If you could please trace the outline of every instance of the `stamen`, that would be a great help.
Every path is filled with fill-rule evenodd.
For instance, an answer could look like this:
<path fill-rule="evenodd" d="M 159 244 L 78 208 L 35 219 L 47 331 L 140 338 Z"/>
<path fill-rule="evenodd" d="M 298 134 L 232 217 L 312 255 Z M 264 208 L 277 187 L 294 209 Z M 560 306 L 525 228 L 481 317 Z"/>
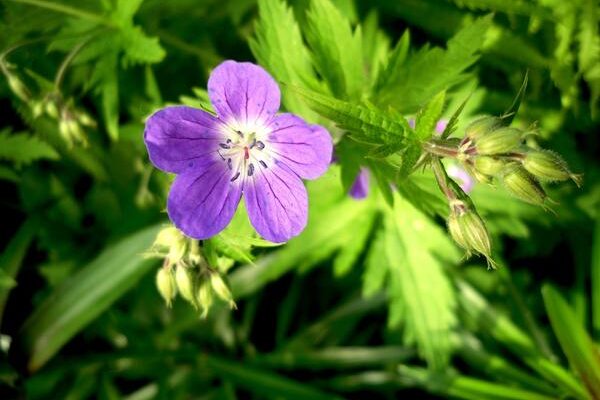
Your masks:
<path fill-rule="evenodd" d="M 239 170 L 230 180 L 230 182 L 232 182 L 236 180 L 240 175 L 240 174 Z"/>
<path fill-rule="evenodd" d="M 234 131 L 242 138 L 244 137 L 244 135 L 241 131 L 237 130 Z"/>
<path fill-rule="evenodd" d="M 251 149 L 255 146 L 257 141 L 256 141 L 255 137 L 252 141 L 252 142 L 249 147 Z"/>
<path fill-rule="evenodd" d="M 226 141 L 226 143 L 231 143 L 232 141 L 232 140 L 228 138 Z"/>
<path fill-rule="evenodd" d="M 227 144 L 223 143 L 219 143 L 219 146 L 223 149 L 230 149 L 231 147 Z"/>
<path fill-rule="evenodd" d="M 268 168 L 266 163 L 262 160 L 259 160 L 259 162 L 262 166 L 264 168 Z"/>
<path fill-rule="evenodd" d="M 222 159 L 223 160 L 225 160 L 225 157 L 221 154 L 219 150 L 217 150 L 217 152 Z"/>
<path fill-rule="evenodd" d="M 264 149 L 265 145 L 262 141 L 256 141 L 256 144 L 255 142 L 256 147 L 260 150 Z"/>
<path fill-rule="evenodd" d="M 228 167 L 231 171 L 232 169 L 232 162 L 231 158 L 228 158 L 227 161 Z"/>
<path fill-rule="evenodd" d="M 254 172 L 254 166 L 251 162 L 248 166 L 248 176 L 252 176 Z"/>

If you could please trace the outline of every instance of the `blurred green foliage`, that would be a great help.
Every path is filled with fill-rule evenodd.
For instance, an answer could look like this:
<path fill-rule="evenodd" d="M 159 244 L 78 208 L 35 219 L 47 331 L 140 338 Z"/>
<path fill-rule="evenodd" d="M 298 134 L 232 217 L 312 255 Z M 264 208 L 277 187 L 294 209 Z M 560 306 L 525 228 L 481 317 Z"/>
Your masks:
<path fill-rule="evenodd" d="M 595 0 L 404 0 L 398 1 L 284 0 L 6 0 L 0 4 L 0 101 L 5 111 L 0 128 L 0 186 L 2 190 L 0 274 L 0 398 L 79 399 L 394 398 L 398 396 L 475 399 L 594 399 L 600 397 L 600 182 L 598 129 L 600 118 L 600 8 Z M 310 214 L 306 231 L 281 247 L 270 247 L 252 234 L 241 210 L 230 229 L 203 244 L 212 264 L 224 259 L 237 310 L 218 302 L 205 320 L 179 298 L 167 309 L 153 284 L 159 261 L 145 257 L 158 231 L 168 222 L 164 210 L 171 177 L 154 170 L 148 161 L 142 138 L 145 117 L 158 108 L 175 103 L 210 108 L 205 87 L 209 71 L 223 59 L 250 60 L 266 68 L 281 84 L 284 108 L 331 130 L 339 160 L 320 180 L 309 182 Z M 528 71 L 528 87 L 512 124 L 526 130 L 534 124 L 540 134 L 527 144 L 556 150 L 585 178 L 582 190 L 569 183 L 547 186 L 554 214 L 512 198 L 503 188 L 478 184 L 470 195 L 490 231 L 499 270 L 488 271 L 482 258 L 465 259 L 445 231 L 446 204 L 430 171 L 413 173 L 424 141 L 431 137 L 436 121 L 462 111 L 447 133 L 461 133 L 474 118 L 508 111 Z M 370 196 L 359 202 L 346 195 L 361 165 L 369 167 L 374 177 Z M 410 128 L 404 117 L 417 117 L 416 129 Z"/>

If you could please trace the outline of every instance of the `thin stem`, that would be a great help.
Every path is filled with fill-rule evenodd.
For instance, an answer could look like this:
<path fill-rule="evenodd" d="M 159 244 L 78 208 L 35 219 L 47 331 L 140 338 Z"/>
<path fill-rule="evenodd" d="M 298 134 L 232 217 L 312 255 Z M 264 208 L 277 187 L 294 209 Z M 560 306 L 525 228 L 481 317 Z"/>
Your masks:
<path fill-rule="evenodd" d="M 457 199 L 456 195 L 452 189 L 451 189 L 447 183 L 448 178 L 445 170 L 438 157 L 433 157 L 432 164 L 432 168 L 437 182 L 440 189 L 444 194 L 449 201 L 452 201 Z"/>
<path fill-rule="evenodd" d="M 444 157 L 456 158 L 458 155 L 458 149 L 455 147 L 447 146 L 438 142 L 427 141 L 423 145 L 423 149 L 427 152 L 437 156 Z"/>
<path fill-rule="evenodd" d="M 54 82 L 55 90 L 59 92 L 60 85 L 62 82 L 66 70 L 74 58 L 87 43 L 92 39 L 93 35 L 92 35 L 82 41 L 78 44 L 70 51 L 61 64 L 55 78 Z"/>
<path fill-rule="evenodd" d="M 113 22 L 96 14 L 75 8 L 62 4 L 55 3 L 43 0 L 8 0 L 15 3 L 26 4 L 50 10 L 60 13 L 96 22 L 103 25 L 113 27 L 115 26 Z"/>

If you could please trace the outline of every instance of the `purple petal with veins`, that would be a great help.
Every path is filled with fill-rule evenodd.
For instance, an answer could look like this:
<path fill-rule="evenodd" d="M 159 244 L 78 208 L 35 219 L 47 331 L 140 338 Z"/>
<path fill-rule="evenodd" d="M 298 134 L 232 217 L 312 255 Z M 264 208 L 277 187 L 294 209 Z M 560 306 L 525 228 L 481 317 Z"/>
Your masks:
<path fill-rule="evenodd" d="M 170 190 L 167 207 L 169 217 L 177 228 L 192 238 L 206 239 L 219 233 L 229 224 L 242 197 L 244 197 L 250 221 L 258 232 L 266 239 L 275 242 L 283 242 L 299 234 L 307 223 L 308 200 L 302 179 L 316 179 L 326 171 L 332 156 L 332 141 L 328 132 L 321 126 L 309 124 L 293 114 L 277 114 L 280 104 L 280 93 L 278 85 L 266 71 L 257 65 L 245 62 L 225 61 L 214 69 L 208 81 L 208 94 L 217 115 L 185 106 L 165 107 L 147 118 L 144 140 L 152 163 L 161 170 L 178 174 Z"/>

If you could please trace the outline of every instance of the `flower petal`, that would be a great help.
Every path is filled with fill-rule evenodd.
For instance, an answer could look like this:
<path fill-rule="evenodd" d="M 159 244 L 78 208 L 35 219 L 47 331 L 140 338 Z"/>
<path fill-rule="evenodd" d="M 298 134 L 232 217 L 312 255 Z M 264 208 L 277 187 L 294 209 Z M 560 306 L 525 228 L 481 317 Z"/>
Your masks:
<path fill-rule="evenodd" d="M 303 179 L 315 179 L 322 175 L 329 167 L 332 157 L 333 146 L 331 137 L 326 129 L 318 125 L 309 125 L 302 119 L 292 114 L 285 114 L 277 115 L 266 128 L 271 130 L 267 140 L 271 144 L 270 148 L 276 159 L 285 164 L 295 173 Z"/>
<path fill-rule="evenodd" d="M 300 178 L 284 165 L 280 163 L 268 168 L 259 167 L 258 171 L 252 176 L 247 178 L 244 188 L 245 201 L 250 221 L 257 231 L 264 239 L 274 242 L 284 242 L 297 235 L 303 230 L 307 222 L 307 214 L 308 202 L 306 190 Z"/>
<path fill-rule="evenodd" d="M 367 197 L 369 190 L 369 170 L 366 168 L 361 168 L 349 192 L 350 196 L 356 199 L 363 199 Z"/>
<path fill-rule="evenodd" d="M 200 240 L 210 238 L 224 229 L 232 218 L 240 200 L 243 186 L 238 182 L 230 182 L 231 173 L 223 162 L 219 160 L 207 166 L 200 168 L 194 166 L 176 177 L 170 191 L 167 203 L 167 209 L 169 217 L 176 227 L 188 236 Z"/>
<path fill-rule="evenodd" d="M 231 60 L 222 63 L 213 70 L 209 78 L 207 87 L 211 102 L 220 118 L 230 125 L 247 126 L 260 126 L 268 122 L 279 109 L 280 105 L 280 90 L 274 79 L 262 68 L 254 64 L 246 62 L 239 63 Z"/>
<path fill-rule="evenodd" d="M 202 110 L 184 106 L 174 106 L 161 109 L 149 117 L 146 123 L 144 139 L 151 162 L 158 168 L 166 172 L 179 173 L 187 169 L 191 162 L 197 167 L 203 164 L 211 164 L 218 155 L 217 150 L 219 142 L 223 136 L 219 126 L 223 123 L 210 114 Z"/>

